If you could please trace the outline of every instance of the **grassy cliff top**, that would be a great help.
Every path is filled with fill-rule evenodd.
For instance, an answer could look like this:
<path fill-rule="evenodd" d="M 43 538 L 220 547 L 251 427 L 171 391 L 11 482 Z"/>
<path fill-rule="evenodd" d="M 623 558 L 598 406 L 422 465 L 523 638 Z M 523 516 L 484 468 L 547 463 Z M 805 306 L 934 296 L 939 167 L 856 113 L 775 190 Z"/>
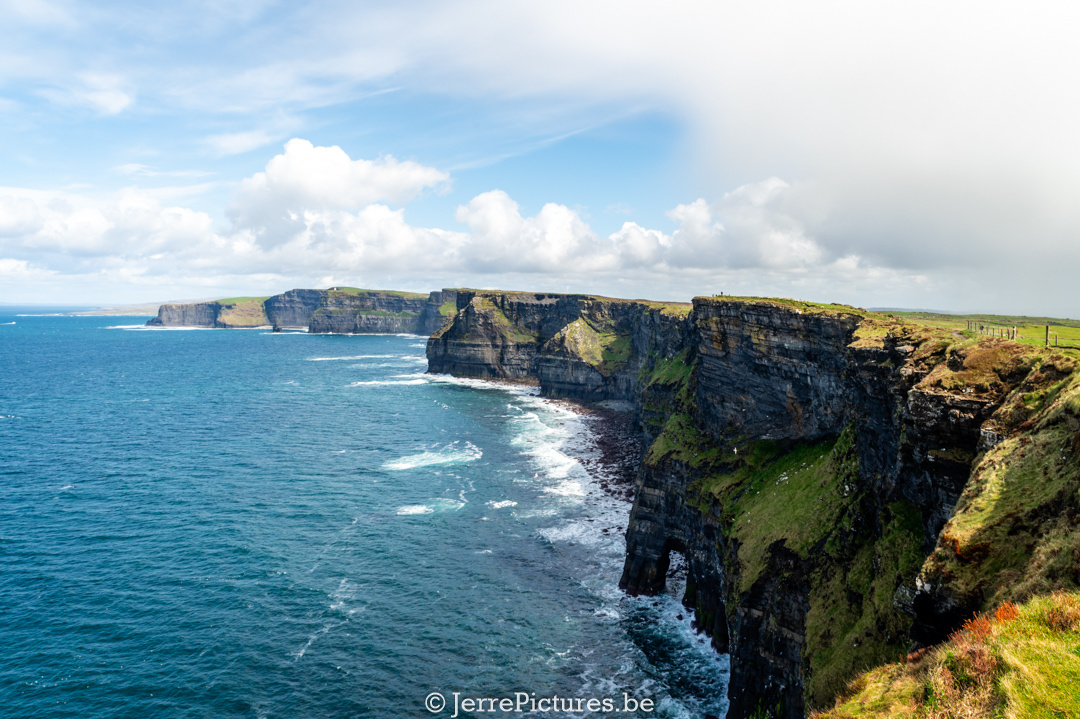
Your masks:
<path fill-rule="evenodd" d="M 238 304 L 250 302 L 262 302 L 268 299 L 271 296 L 243 296 L 239 297 L 226 298 L 215 300 L 220 304 L 224 305 L 233 304 Z"/>
<path fill-rule="evenodd" d="M 658 309 L 665 313 L 686 315 L 691 311 L 693 306 L 691 302 L 658 301 L 642 299 L 617 298 L 599 295 L 582 293 L 567 293 L 536 291 L 504 290 L 464 288 L 445 288 L 444 291 L 467 292 L 483 296 L 500 296 L 524 298 L 539 296 L 574 297 L 604 302 L 635 304 L 645 305 L 652 309 Z"/>
<path fill-rule="evenodd" d="M 849 685 L 831 710 L 813 713 L 810 719 L 878 719 L 967 717 L 974 719 L 997 717 L 1080 717 L 1080 593 L 1057 592 L 1033 599 L 1023 605 L 1003 604 L 992 613 L 971 619 L 943 645 L 911 655 L 904 662 L 885 665 L 862 674 Z"/>
<path fill-rule="evenodd" d="M 874 314 L 864 309 L 842 304 L 830 303 L 818 303 L 787 298 L 723 295 L 695 297 L 696 302 L 715 304 L 730 302 L 772 305 L 804 313 L 837 315 L 842 314 L 852 314 L 860 316 L 866 316 Z"/>
<path fill-rule="evenodd" d="M 222 307 L 217 320 L 233 327 L 257 327 L 269 324 L 264 305 L 265 297 L 242 297 L 217 301 Z"/>
<path fill-rule="evenodd" d="M 1049 333 L 1049 345 L 1080 350 L 1080 320 L 1059 318 L 980 314 L 958 315 L 924 312 L 890 311 L 887 315 L 926 327 L 953 332 L 970 332 L 989 336 L 1009 333 L 1015 327 L 1017 336 L 1015 341 L 1034 346 L 1044 346 Z"/>
<path fill-rule="evenodd" d="M 336 286 L 338 287 L 330 288 L 326 291 L 350 295 L 357 295 L 372 294 L 389 295 L 401 297 L 409 299 L 427 299 L 429 295 L 426 293 L 419 293 L 402 291 L 386 290 L 375 290 L 350 287 Z"/>

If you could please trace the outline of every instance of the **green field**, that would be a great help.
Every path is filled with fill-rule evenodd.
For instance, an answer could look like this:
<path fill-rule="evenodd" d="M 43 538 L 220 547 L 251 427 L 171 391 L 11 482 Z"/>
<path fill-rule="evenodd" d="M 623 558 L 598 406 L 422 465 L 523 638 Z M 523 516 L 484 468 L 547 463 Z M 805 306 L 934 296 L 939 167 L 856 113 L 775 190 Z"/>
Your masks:
<path fill-rule="evenodd" d="M 979 314 L 956 315 L 926 312 L 913 312 L 891 311 L 881 313 L 936 328 L 961 333 L 968 337 L 985 336 L 1008 336 L 1015 327 L 1016 341 L 1033 346 L 1045 346 L 1047 339 L 1047 327 L 1049 327 L 1049 345 L 1080 349 L 1080 320 L 1039 317 Z"/>

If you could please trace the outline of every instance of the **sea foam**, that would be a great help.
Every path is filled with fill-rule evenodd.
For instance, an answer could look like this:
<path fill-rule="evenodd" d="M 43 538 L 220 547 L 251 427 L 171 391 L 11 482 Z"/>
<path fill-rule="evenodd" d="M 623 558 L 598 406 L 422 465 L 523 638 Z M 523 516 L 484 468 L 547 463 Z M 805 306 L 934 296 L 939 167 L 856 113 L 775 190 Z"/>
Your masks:
<path fill-rule="evenodd" d="M 474 461 L 482 456 L 482 451 L 470 442 L 466 441 L 464 443 L 454 442 L 436 451 L 427 451 L 419 454 L 407 456 L 384 464 L 383 469 L 394 471 L 407 470 L 428 466 L 461 463 Z"/>

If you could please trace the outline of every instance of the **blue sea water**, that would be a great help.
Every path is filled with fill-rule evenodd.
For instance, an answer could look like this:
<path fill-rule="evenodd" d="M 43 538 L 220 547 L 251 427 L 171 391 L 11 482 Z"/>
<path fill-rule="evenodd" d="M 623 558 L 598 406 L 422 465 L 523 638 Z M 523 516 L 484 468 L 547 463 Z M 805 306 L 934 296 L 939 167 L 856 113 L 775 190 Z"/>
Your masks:
<path fill-rule="evenodd" d="M 596 453 L 591 419 L 521 388 L 425 375 L 424 339 L 412 336 L 330 336 L 243 330 L 152 330 L 139 327 L 145 318 L 28 316 L 0 312 L 0 717 L 450 717 L 454 691 L 470 697 L 549 696 L 654 700 L 657 710 L 620 716 L 691 717 L 724 713 L 728 659 L 711 651 L 674 595 L 635 599 L 618 591 L 628 504 L 600 490 L 598 472 L 576 459 Z M 437 715 L 424 709 L 430 692 L 441 692 L 450 704 Z M 605 716 L 604 712 L 539 712 L 528 716 Z M 523 716 L 515 713 L 460 711 L 460 716 Z"/>

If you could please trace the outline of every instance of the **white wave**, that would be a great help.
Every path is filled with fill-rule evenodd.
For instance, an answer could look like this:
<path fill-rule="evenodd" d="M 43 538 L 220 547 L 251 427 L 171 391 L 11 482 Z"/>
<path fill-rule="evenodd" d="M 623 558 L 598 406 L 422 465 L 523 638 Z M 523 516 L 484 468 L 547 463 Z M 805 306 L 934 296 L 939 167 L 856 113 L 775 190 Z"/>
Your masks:
<path fill-rule="evenodd" d="M 13 322 L 0 323 L 0 325 L 15 325 L 16 323 L 15 321 L 11 321 Z"/>
<path fill-rule="evenodd" d="M 368 355 L 361 355 L 330 357 L 319 357 L 307 358 L 307 361 L 349 361 L 365 359 L 380 359 L 395 358 L 400 355 L 386 354 Z"/>
<path fill-rule="evenodd" d="M 427 380 L 421 379 L 414 379 L 412 380 L 383 380 L 361 381 L 351 383 L 347 386 L 353 387 L 364 386 L 378 386 L 401 385 L 416 385 L 425 384 Z"/>
<path fill-rule="evenodd" d="M 121 325 L 109 326 L 105 329 L 127 329 L 142 328 L 146 326 L 145 324 L 130 324 L 128 325 Z"/>
<path fill-rule="evenodd" d="M 436 510 L 426 505 L 406 505 L 398 508 L 397 513 L 399 515 L 411 515 L 432 513 Z"/>
<path fill-rule="evenodd" d="M 561 482 L 556 485 L 544 488 L 544 492 L 553 495 L 567 497 L 584 497 L 586 493 L 584 486 L 580 483 L 576 481 L 568 479 Z"/>
<path fill-rule="evenodd" d="M 539 388 L 527 385 L 520 385 L 494 380 L 458 377 L 441 374 L 431 374 L 426 375 L 431 382 L 450 384 L 476 389 L 500 391 L 520 396 L 539 394 Z"/>
<path fill-rule="evenodd" d="M 466 441 L 463 447 L 459 446 L 461 442 L 454 442 L 434 452 L 424 452 L 419 454 L 406 456 L 384 464 L 382 468 L 394 471 L 405 470 L 428 466 L 469 462 L 479 459 L 482 455 L 482 451 L 470 442 Z"/>
<path fill-rule="evenodd" d="M 183 326 L 168 326 L 146 325 L 130 325 L 116 328 L 128 331 L 224 331 L 224 328 Z M 260 328 L 237 328 L 240 329 L 262 329 Z"/>
<path fill-rule="evenodd" d="M 564 542 L 576 544 L 593 545 L 600 544 L 608 541 L 592 523 L 582 522 L 570 522 L 560 526 L 545 528 L 537 531 L 550 542 Z"/>
<path fill-rule="evenodd" d="M 408 345 L 411 347 L 426 347 L 426 343 L 415 343 Z"/>
<path fill-rule="evenodd" d="M 517 502 L 509 500 L 503 500 L 501 501 L 490 501 L 486 504 L 495 509 L 499 509 L 507 507 L 517 506 Z"/>
<path fill-rule="evenodd" d="M 417 515 L 458 510 L 465 506 L 466 502 L 450 499 L 438 498 L 425 505 L 408 505 L 397 508 L 397 515 Z"/>

